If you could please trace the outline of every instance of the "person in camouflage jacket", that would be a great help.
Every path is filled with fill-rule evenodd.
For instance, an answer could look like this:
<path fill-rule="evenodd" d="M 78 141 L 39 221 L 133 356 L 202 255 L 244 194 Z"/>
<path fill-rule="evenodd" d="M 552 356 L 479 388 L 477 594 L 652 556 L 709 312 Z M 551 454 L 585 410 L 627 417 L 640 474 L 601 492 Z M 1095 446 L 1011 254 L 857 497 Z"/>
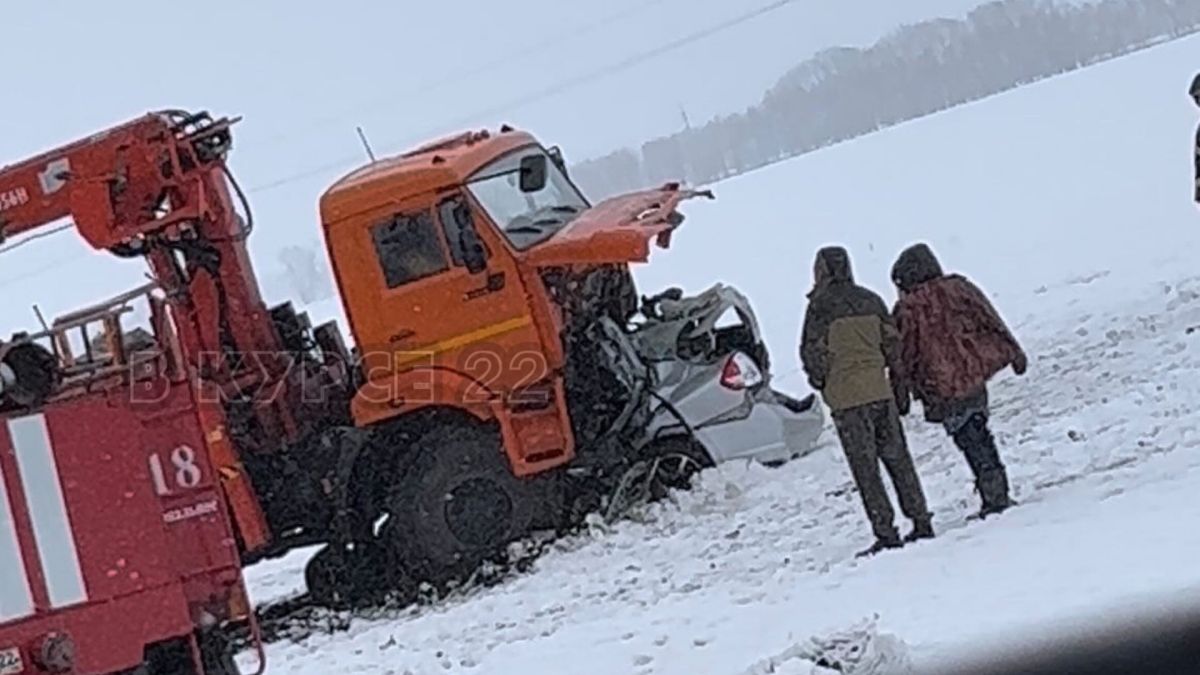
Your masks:
<path fill-rule="evenodd" d="M 887 371 L 899 366 L 899 337 L 885 304 L 877 294 L 854 283 L 848 252 L 838 246 L 819 250 L 814 267 L 814 284 L 803 324 L 800 357 L 811 386 L 820 392 L 831 413 L 876 540 L 861 556 L 902 546 L 904 542 L 934 536 L 923 490 L 910 453 L 895 402 L 895 395 Z M 893 480 L 903 513 L 915 524 L 912 531 L 902 541 L 894 524 L 894 511 L 884 485 L 879 465 L 881 460 Z"/>
<path fill-rule="evenodd" d="M 932 250 L 925 244 L 916 244 L 901 253 L 891 272 L 900 296 L 893 313 L 900 335 L 900 360 L 894 372 L 898 403 L 902 416 L 908 413 L 910 395 L 923 404 L 927 421 L 941 423 L 965 457 L 973 473 L 982 502 L 981 517 L 1000 512 L 1011 506 L 1007 473 L 990 430 L 987 385 L 990 378 L 1010 366 L 1018 376 L 1026 372 L 1028 358 L 983 291 L 959 274 L 946 275 Z"/>

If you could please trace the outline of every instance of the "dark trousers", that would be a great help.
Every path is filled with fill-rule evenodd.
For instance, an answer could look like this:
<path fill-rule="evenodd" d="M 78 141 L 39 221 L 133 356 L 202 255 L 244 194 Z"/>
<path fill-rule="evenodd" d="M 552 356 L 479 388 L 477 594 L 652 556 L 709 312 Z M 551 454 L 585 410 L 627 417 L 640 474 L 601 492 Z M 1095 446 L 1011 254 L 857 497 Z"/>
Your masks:
<path fill-rule="evenodd" d="M 876 538 L 880 540 L 894 541 L 900 539 L 894 524 L 894 511 L 884 485 L 880 468 L 881 460 L 891 477 L 904 515 L 915 522 L 930 518 L 924 493 L 910 453 L 895 404 L 889 400 L 834 412 L 833 417 L 843 448 Z"/>
<path fill-rule="evenodd" d="M 986 412 L 973 411 L 959 427 L 951 432 L 955 445 L 962 451 L 975 477 L 976 485 L 982 501 L 984 512 L 1005 508 L 1010 505 L 1008 480 L 1005 467 L 1000 457 L 994 437 L 988 426 L 988 416 Z"/>

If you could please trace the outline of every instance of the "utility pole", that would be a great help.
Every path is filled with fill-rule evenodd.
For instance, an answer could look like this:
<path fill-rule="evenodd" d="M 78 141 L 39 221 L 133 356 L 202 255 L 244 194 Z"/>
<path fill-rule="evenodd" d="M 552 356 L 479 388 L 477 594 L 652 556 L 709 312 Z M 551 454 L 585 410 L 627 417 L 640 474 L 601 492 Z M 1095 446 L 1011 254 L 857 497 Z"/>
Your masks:
<path fill-rule="evenodd" d="M 691 129 L 690 120 L 685 108 L 683 104 L 680 102 L 679 107 L 685 130 L 690 131 Z"/>

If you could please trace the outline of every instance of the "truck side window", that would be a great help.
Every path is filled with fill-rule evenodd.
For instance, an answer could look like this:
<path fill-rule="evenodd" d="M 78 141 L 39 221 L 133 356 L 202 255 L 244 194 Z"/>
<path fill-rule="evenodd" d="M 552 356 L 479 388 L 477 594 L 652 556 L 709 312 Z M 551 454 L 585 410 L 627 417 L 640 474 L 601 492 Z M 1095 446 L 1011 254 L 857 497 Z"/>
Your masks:
<path fill-rule="evenodd" d="M 454 265 L 459 266 L 465 266 L 466 254 L 465 247 L 473 245 L 483 246 L 474 227 L 469 208 L 464 198 L 459 194 L 441 202 L 439 206 L 439 216 L 449 247 Z M 486 257 L 486 247 L 483 251 Z"/>
<path fill-rule="evenodd" d="M 371 231 L 377 254 L 389 289 L 448 270 L 448 264 L 430 213 L 425 211 L 415 213 L 400 214 L 382 223 L 373 226 Z"/>

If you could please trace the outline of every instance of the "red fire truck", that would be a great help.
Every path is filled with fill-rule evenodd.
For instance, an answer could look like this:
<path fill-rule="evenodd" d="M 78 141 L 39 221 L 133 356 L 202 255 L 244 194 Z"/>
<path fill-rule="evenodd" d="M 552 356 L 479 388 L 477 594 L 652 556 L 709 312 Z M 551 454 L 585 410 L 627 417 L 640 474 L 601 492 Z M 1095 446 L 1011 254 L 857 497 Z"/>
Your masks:
<path fill-rule="evenodd" d="M 160 284 L 150 284 L 112 300 L 53 320 L 36 333 L 0 344 L 0 675 L 237 675 L 223 630 L 232 622 L 254 621 L 241 574 L 239 547 L 211 452 L 225 442 L 218 394 L 209 395 L 190 378 L 181 347 L 180 316 L 174 316 Z M 31 172 L 33 189 L 0 190 L 0 234 L 13 235 L 70 215 L 78 226 L 103 227 L 107 217 L 74 191 L 60 190 L 70 171 L 121 156 L 115 149 L 137 152 L 135 127 L 130 126 L 1 171 L 0 176 Z M 122 317 L 141 308 L 154 333 L 141 345 L 122 326 Z M 139 182 L 99 189 L 161 189 L 166 177 L 133 173 Z M 204 131 L 196 138 L 171 139 L 204 145 Z"/>

